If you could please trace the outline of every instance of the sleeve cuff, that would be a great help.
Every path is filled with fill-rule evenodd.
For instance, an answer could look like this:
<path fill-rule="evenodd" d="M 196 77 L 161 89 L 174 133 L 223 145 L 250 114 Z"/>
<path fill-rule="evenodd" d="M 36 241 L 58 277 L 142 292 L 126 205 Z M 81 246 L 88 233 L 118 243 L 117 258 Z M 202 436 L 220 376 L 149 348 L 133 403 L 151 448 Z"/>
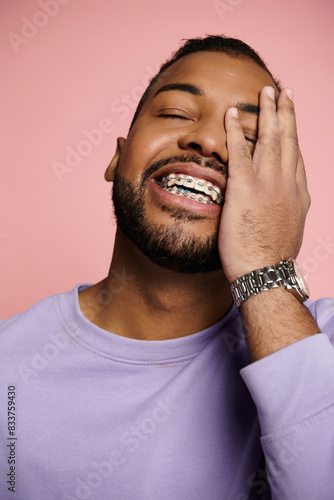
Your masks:
<path fill-rule="evenodd" d="M 245 382 L 256 405 L 263 436 L 282 430 L 287 427 L 310 417 L 334 403 L 334 350 L 326 334 L 319 333 L 303 339 L 245 367 L 240 372 L 242 377 Z"/>

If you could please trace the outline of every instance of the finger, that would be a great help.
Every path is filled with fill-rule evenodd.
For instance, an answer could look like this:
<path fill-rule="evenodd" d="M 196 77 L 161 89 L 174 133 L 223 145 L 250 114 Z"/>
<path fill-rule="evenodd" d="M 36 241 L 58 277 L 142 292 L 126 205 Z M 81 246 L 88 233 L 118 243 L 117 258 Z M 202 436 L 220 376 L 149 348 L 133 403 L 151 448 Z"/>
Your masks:
<path fill-rule="evenodd" d="M 235 175 L 240 176 L 244 175 L 248 177 L 254 173 L 252 165 L 252 159 L 249 147 L 244 136 L 243 130 L 239 122 L 238 111 L 236 107 L 232 107 L 227 110 L 225 118 L 225 123 L 227 139 L 228 163 L 229 179 L 233 178 Z"/>
<path fill-rule="evenodd" d="M 296 173 L 296 181 L 299 195 L 303 201 L 304 212 L 306 216 L 306 214 L 311 204 L 311 198 L 307 186 L 307 180 L 304 162 L 299 147 L 298 150 L 299 152 L 298 157 Z"/>
<path fill-rule="evenodd" d="M 273 87 L 267 86 L 261 90 L 259 102 L 260 110 L 258 124 L 258 138 L 253 157 L 255 169 L 262 173 L 271 172 L 273 170 L 280 170 L 281 148 L 278 119 L 276 111 L 275 95 L 275 91 Z"/>
<path fill-rule="evenodd" d="M 277 105 L 277 114 L 280 132 L 281 147 L 282 151 L 281 156 L 281 165 L 283 172 L 290 173 L 295 176 L 300 152 L 299 150 L 297 128 L 294 104 L 293 100 L 294 94 L 293 89 L 285 88 L 280 93 Z"/>
<path fill-rule="evenodd" d="M 296 177 L 298 185 L 302 187 L 307 187 L 307 179 L 305 166 L 301 152 L 299 146 L 298 149 L 298 154 L 296 172 Z"/>

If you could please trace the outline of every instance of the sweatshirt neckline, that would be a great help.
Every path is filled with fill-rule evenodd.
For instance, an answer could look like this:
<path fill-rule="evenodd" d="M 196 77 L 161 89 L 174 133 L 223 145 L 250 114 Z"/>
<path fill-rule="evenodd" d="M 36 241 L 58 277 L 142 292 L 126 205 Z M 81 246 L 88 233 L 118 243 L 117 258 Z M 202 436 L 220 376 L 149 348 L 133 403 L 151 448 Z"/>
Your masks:
<path fill-rule="evenodd" d="M 110 332 L 99 327 L 87 319 L 80 309 L 78 292 L 92 285 L 90 284 L 82 283 L 77 285 L 70 291 L 56 296 L 56 307 L 60 322 L 63 328 L 73 340 L 84 348 L 117 360 L 138 363 L 171 362 L 194 356 L 203 349 L 216 336 L 223 330 L 224 326 L 232 320 L 238 313 L 234 304 L 222 319 L 209 327 L 199 332 L 181 338 L 158 341 L 152 341 L 140 340 L 121 336 Z"/>

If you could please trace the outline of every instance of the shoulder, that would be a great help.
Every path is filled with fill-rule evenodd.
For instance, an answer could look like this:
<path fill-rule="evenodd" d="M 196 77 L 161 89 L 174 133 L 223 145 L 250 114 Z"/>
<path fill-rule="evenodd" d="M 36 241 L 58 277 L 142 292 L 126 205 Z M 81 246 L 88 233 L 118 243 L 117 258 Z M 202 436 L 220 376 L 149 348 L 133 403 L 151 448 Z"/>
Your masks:
<path fill-rule="evenodd" d="M 4 320 L 0 320 L 0 335 L 5 331 L 9 329 L 14 329 L 20 325 L 30 323 L 34 321 L 38 318 L 44 318 L 45 314 L 49 314 L 52 312 L 54 299 L 58 294 L 43 299 L 35 304 L 25 311 L 17 314 L 9 318 Z"/>
<path fill-rule="evenodd" d="M 8 319 L 0 321 L 0 383 L 4 380 L 20 380 L 26 384 L 32 375 L 36 374 L 48 366 L 50 360 L 59 359 L 58 354 L 70 343 L 70 338 L 66 329 L 67 318 L 62 315 L 68 311 L 73 311 L 78 285 L 72 291 L 56 294 L 39 301 L 27 310 Z"/>
<path fill-rule="evenodd" d="M 3 364 L 7 364 L 10 358 L 12 364 L 15 364 L 15 360 L 22 359 L 31 356 L 32 350 L 37 348 L 41 342 L 45 344 L 49 331 L 59 330 L 59 322 L 57 316 L 55 305 L 56 294 L 38 302 L 25 311 L 18 314 L 6 320 L 0 321 L 0 334 L 1 360 Z"/>
<path fill-rule="evenodd" d="M 77 297 L 78 289 L 81 285 L 77 285 L 70 291 L 55 294 L 45 298 L 35 304 L 25 311 L 17 314 L 5 320 L 0 320 L 0 342 L 4 342 L 7 337 L 19 339 L 17 337 L 31 335 L 33 332 L 49 330 L 54 325 L 59 325 L 60 308 L 65 306 L 71 308 L 75 302 L 75 297 Z"/>

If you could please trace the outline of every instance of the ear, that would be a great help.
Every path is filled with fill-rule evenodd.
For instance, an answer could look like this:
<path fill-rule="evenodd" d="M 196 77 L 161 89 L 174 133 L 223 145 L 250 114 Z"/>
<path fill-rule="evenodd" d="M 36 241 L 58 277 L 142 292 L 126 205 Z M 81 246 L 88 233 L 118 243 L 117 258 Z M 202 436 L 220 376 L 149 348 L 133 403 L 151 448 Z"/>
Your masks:
<path fill-rule="evenodd" d="M 117 140 L 117 145 L 115 153 L 110 163 L 105 172 L 104 176 L 106 181 L 110 182 L 114 180 L 114 176 L 115 170 L 117 165 L 126 140 L 125 138 L 121 137 L 120 136 Z"/>

